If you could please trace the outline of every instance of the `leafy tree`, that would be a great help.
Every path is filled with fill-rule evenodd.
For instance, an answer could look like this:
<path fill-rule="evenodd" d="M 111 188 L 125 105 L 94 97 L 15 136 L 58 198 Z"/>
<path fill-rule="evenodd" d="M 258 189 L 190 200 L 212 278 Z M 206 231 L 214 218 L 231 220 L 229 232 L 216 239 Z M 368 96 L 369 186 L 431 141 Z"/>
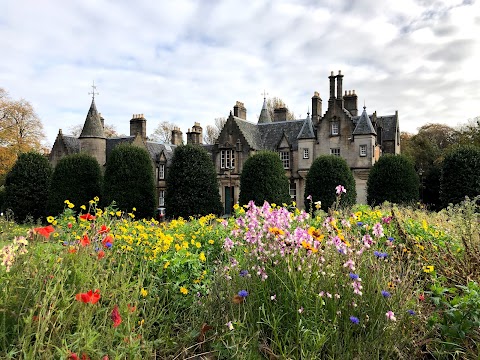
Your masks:
<path fill-rule="evenodd" d="M 215 118 L 214 123 L 214 125 L 207 125 L 204 137 L 203 141 L 207 144 L 214 144 L 224 126 L 226 122 L 226 118 L 225 117 L 221 117 L 219 118 Z"/>
<path fill-rule="evenodd" d="M 95 158 L 84 153 L 80 153 L 63 157 L 55 167 L 52 177 L 49 197 L 48 208 L 50 215 L 56 215 L 62 212 L 65 206 L 64 201 L 67 199 L 78 207 L 84 204 L 88 206 L 88 202 L 96 197 L 102 198 L 101 188 L 102 186 L 102 174 L 100 166 Z"/>
<path fill-rule="evenodd" d="M 155 129 L 153 133 L 148 137 L 153 141 L 160 142 L 166 144 L 170 144 L 172 140 L 172 131 L 175 127 L 175 124 L 172 123 L 168 121 L 163 121 L 159 123 L 159 124 Z"/>
<path fill-rule="evenodd" d="M 323 210 L 327 210 L 336 202 L 336 187 L 341 184 L 346 189 L 346 193 L 341 195 L 340 206 L 349 206 L 355 203 L 357 194 L 356 193 L 355 181 L 352 173 L 345 160 L 339 156 L 329 155 L 323 155 L 316 158 L 312 164 L 306 177 L 305 192 L 305 207 L 309 209 L 310 201 L 306 198 L 311 195 L 313 202 L 321 201 L 321 206 Z"/>
<path fill-rule="evenodd" d="M 139 218 L 149 218 L 153 216 L 156 202 L 152 162 L 148 153 L 145 149 L 129 144 L 121 144 L 114 148 L 111 152 L 106 164 L 106 168 L 104 178 L 104 196 L 105 200 L 109 205 L 113 200 L 121 210 L 131 212 L 133 208 L 136 208 L 136 216 Z"/>
<path fill-rule="evenodd" d="M 289 182 L 284 170 L 282 162 L 277 153 L 269 151 L 262 151 L 251 156 L 245 161 L 241 175 L 240 182 L 239 204 L 246 204 L 251 200 L 261 206 L 266 201 L 270 203 L 282 204 L 291 202 L 289 191 Z"/>
<path fill-rule="evenodd" d="M 459 144 L 466 145 L 471 145 L 480 146 L 480 116 L 472 119 L 468 120 L 466 124 L 460 125 L 457 130 L 457 140 Z"/>
<path fill-rule="evenodd" d="M 367 183 L 367 202 L 371 205 L 377 205 L 387 201 L 400 204 L 407 204 L 413 202 L 418 201 L 419 197 L 419 179 L 414 167 L 413 163 L 409 158 L 404 155 L 399 155 L 385 154 L 375 164 L 370 171 Z"/>
<path fill-rule="evenodd" d="M 445 207 L 450 203 L 457 203 L 464 200 L 465 196 L 472 198 L 480 194 L 480 147 L 476 147 L 472 145 L 464 145 L 454 149 L 447 154 L 444 160 L 442 168 L 440 184 L 440 193 L 442 205 Z"/>
<path fill-rule="evenodd" d="M 105 124 L 104 129 L 105 134 L 106 138 L 111 138 L 120 136 L 117 131 L 115 125 Z M 69 131 L 72 136 L 79 137 L 83 129 L 84 124 L 78 124 L 69 128 Z"/>
<path fill-rule="evenodd" d="M 277 97 L 272 97 L 267 99 L 267 110 L 270 116 L 270 118 L 273 122 L 274 116 L 274 110 L 278 108 L 283 108 L 283 107 L 287 108 L 287 120 L 295 120 L 295 116 L 294 113 L 290 112 L 290 111 L 285 103 L 281 98 Z"/>
<path fill-rule="evenodd" d="M 46 216 L 46 207 L 48 199 L 48 190 L 52 173 L 52 169 L 46 157 L 38 153 L 30 152 L 21 154 L 8 174 L 7 173 L 5 188 L 6 193 L 5 200 L 5 208 L 11 209 L 14 213 L 15 220 L 20 222 L 25 221 L 27 217 L 31 217 L 35 220 Z"/>
<path fill-rule="evenodd" d="M 186 218 L 190 216 L 213 214 L 220 214 L 222 210 L 217 177 L 214 165 L 212 159 L 204 149 L 196 145 L 183 145 L 175 148 L 171 164 L 167 172 L 165 201 L 167 217 L 182 217 Z"/>
<path fill-rule="evenodd" d="M 30 103 L 24 99 L 16 100 L 11 99 L 8 94 L 4 89 L 0 88 L 0 185 L 4 182 L 5 177 L 17 159 L 19 154 L 30 151 L 44 151 L 41 142 L 45 137 L 42 124 Z"/>

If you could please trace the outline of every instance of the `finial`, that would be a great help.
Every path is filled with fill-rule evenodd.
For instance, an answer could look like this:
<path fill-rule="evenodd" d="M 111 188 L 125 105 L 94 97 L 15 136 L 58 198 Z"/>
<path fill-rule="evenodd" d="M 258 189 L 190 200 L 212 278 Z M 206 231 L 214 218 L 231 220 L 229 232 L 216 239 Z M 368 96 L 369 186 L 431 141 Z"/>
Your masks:
<path fill-rule="evenodd" d="M 364 99 L 364 104 L 363 109 L 366 110 L 365 100 Z"/>
<path fill-rule="evenodd" d="M 95 92 L 96 87 L 94 83 L 94 80 L 92 86 L 92 92 L 90 93 L 91 92 L 87 93 L 92 95 L 92 100 L 94 100 L 95 95 L 99 95 L 99 93 L 97 92 Z"/>
<path fill-rule="evenodd" d="M 266 95 L 268 95 L 268 93 L 266 93 L 265 89 L 262 95 L 264 96 L 264 101 L 266 99 Z"/>
<path fill-rule="evenodd" d="M 307 117 L 310 117 L 310 108 L 308 105 L 307 112 Z"/>

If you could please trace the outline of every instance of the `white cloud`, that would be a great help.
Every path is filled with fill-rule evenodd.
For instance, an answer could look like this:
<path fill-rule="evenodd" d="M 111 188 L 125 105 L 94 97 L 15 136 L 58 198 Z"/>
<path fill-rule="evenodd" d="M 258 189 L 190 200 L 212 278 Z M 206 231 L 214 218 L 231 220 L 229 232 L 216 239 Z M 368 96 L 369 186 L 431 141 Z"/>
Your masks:
<path fill-rule="evenodd" d="M 480 41 L 476 35 L 480 29 L 480 7 L 472 2 L 427 0 L 299 1 L 187 1 L 154 2 L 144 0 L 135 2 L 87 1 L 51 1 L 33 2 L 24 0 L 4 3 L 0 15 L 0 48 L 3 55 L 0 64 L 0 84 L 14 97 L 24 97 L 32 103 L 43 122 L 51 145 L 60 127 L 66 132 L 71 126 L 83 123 L 90 104 L 89 90 L 93 79 L 98 86 L 97 107 L 108 123 L 114 124 L 121 133 L 129 133 L 129 119 L 133 113 L 145 113 L 149 134 L 161 120 L 173 121 L 185 131 L 197 120 L 204 126 L 213 123 L 214 118 L 227 115 L 237 100 L 243 101 L 247 107 L 249 120 L 254 121 L 261 110 L 263 89 L 271 96 L 280 96 L 295 114 L 305 116 L 313 91 L 319 91 L 326 105 L 329 90 L 328 77 L 331 71 L 343 70 L 345 90 L 356 90 L 360 106 L 365 101 L 369 111 L 377 110 L 377 114 L 391 114 L 398 109 L 402 130 L 413 131 L 427 122 L 442 122 L 452 126 L 480 114 L 479 103 L 480 72 L 477 64 L 480 57 Z"/>

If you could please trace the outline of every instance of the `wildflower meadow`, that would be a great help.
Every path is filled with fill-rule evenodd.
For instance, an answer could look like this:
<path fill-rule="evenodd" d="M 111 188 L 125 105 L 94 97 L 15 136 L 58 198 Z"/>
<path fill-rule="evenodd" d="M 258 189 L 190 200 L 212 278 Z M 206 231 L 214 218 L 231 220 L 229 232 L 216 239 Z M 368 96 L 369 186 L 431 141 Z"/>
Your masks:
<path fill-rule="evenodd" d="M 311 202 L 306 210 L 300 210 L 294 205 L 261 204 L 235 205 L 234 216 L 219 219 L 213 215 L 186 219 L 179 218 L 159 223 L 153 219 L 137 219 L 133 208 L 128 214 L 118 210 L 115 205 L 100 209 L 98 197 L 88 204 L 74 204 L 66 199 L 64 212 L 59 217 L 48 217 L 44 224 L 17 225 L 6 215 L 0 219 L 0 284 L 0 359 L 349 359 L 476 359 L 479 352 L 480 306 L 479 197 L 438 212 L 430 212 L 420 206 L 401 207 L 387 203 L 375 208 L 363 205 L 340 209 L 340 198 L 349 190 L 338 185 L 337 200 L 328 213 L 321 210 L 321 204 Z"/>

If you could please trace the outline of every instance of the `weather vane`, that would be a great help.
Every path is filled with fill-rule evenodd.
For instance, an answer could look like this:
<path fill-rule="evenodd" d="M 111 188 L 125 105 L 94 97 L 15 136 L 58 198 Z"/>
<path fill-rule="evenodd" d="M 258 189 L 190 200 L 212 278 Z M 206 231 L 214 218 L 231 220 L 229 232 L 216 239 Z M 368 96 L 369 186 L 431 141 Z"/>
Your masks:
<path fill-rule="evenodd" d="M 266 95 L 268 95 L 268 93 L 266 93 L 265 89 L 262 95 L 264 96 L 264 99 L 266 99 Z"/>
<path fill-rule="evenodd" d="M 95 95 L 100 95 L 98 94 L 100 93 L 96 92 L 95 93 L 96 87 L 94 83 L 94 80 L 93 83 L 91 87 L 92 87 L 92 92 L 87 93 L 92 95 L 92 100 L 94 100 Z"/>

